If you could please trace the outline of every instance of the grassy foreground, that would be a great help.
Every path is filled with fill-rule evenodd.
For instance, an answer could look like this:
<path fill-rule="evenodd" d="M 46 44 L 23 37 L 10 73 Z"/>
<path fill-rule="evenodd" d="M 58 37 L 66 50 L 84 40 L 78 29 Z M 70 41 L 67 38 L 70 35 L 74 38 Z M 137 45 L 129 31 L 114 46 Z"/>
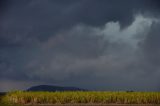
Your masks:
<path fill-rule="evenodd" d="M 29 92 L 17 91 L 15 92 L 11 92 L 6 94 L 2 99 L 2 101 L 6 103 L 25 104 L 80 104 L 80 103 L 84 104 L 88 103 L 89 104 L 160 104 L 160 93 L 158 92 L 104 92 L 90 91 L 66 92 Z"/>

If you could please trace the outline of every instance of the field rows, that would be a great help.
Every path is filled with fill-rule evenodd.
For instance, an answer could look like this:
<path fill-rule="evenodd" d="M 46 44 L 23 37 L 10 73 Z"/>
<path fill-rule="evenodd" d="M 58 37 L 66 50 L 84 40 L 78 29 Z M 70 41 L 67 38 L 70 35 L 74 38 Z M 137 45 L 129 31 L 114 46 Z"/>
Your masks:
<path fill-rule="evenodd" d="M 5 95 L 2 99 L 3 102 L 7 103 L 26 104 L 76 104 L 83 103 L 105 104 L 160 104 L 160 93 L 158 92 L 109 92 L 85 91 L 67 92 L 26 92 L 18 91 L 16 92 L 12 92 Z"/>

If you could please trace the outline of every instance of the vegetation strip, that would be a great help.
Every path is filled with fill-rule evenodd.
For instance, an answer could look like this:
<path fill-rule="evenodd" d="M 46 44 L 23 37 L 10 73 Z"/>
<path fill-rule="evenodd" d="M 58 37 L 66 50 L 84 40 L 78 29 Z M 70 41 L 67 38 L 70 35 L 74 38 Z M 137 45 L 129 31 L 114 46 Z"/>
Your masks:
<path fill-rule="evenodd" d="M 17 92 L 12 92 L 8 93 L 2 98 L 2 102 L 6 103 L 15 104 L 160 104 L 160 92 L 107 92 L 89 91 L 79 91 L 71 92 L 73 91 L 61 92 L 31 92 L 19 91 L 15 91 Z"/>

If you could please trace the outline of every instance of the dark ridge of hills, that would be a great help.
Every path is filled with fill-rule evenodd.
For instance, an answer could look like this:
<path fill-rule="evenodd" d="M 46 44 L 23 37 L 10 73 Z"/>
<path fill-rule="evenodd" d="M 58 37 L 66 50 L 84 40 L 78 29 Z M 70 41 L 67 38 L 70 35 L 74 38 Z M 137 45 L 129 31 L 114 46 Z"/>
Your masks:
<path fill-rule="evenodd" d="M 52 92 L 59 91 L 88 91 L 85 89 L 83 89 L 75 87 L 65 87 L 59 86 L 45 85 L 37 85 L 39 86 L 34 86 L 26 90 L 29 91 L 48 91 Z"/>
<path fill-rule="evenodd" d="M 6 92 L 0 92 L 0 96 L 2 96 L 6 94 Z"/>

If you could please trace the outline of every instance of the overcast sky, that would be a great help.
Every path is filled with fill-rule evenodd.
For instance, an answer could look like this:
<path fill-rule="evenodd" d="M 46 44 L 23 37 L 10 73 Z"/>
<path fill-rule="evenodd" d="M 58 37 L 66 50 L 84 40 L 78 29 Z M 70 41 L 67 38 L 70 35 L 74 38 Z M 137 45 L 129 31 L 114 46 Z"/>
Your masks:
<path fill-rule="evenodd" d="M 125 90 L 148 91 L 160 91 L 160 0 L 1 0 L 0 3 L 0 91 L 22 90 L 34 85 L 45 84 L 64 86 L 72 86 L 94 90 Z"/>

